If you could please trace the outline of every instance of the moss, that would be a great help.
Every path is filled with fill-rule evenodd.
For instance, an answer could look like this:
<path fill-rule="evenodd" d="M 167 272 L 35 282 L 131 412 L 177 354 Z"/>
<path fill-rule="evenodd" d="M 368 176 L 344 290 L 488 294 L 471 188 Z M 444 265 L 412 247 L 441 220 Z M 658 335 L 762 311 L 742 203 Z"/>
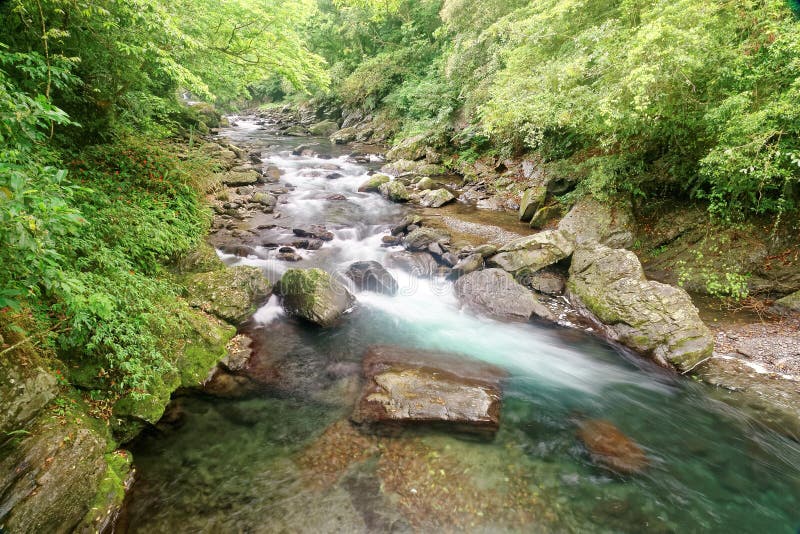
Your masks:
<path fill-rule="evenodd" d="M 132 456 L 126 451 L 121 450 L 105 455 L 106 471 L 100 483 L 94 498 L 86 515 L 74 531 L 102 531 L 108 520 L 113 517 L 122 506 L 126 493 L 126 485 L 132 471 Z"/>

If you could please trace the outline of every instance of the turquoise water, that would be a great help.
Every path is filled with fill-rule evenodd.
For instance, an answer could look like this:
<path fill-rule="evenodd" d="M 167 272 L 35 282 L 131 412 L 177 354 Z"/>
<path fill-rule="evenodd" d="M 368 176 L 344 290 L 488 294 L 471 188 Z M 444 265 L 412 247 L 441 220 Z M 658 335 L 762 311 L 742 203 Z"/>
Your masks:
<path fill-rule="evenodd" d="M 448 281 L 413 276 L 393 268 L 402 290 L 395 298 L 359 292 L 357 308 L 335 329 L 317 330 L 284 318 L 275 300 L 260 310 L 249 329 L 257 348 L 250 368 L 259 383 L 236 398 L 220 398 L 198 392 L 176 398 L 167 421 L 132 445 L 138 476 L 119 530 L 134 532 L 711 532 L 794 533 L 800 525 L 800 445 L 757 425 L 749 416 L 715 400 L 709 387 L 679 378 L 574 329 L 535 324 L 506 324 L 460 312 Z M 362 436 L 346 422 L 358 392 L 358 365 L 366 347 L 376 343 L 445 350 L 494 363 L 509 370 L 499 433 L 491 442 L 435 431 L 416 431 L 393 437 Z M 347 177 L 328 181 L 303 175 L 321 161 L 314 158 L 295 158 L 285 154 L 268 157 L 288 171 L 283 180 L 297 186 L 285 211 L 292 224 L 338 220 L 335 240 L 301 262 L 337 271 L 356 259 L 388 260 L 379 238 L 403 211 L 375 196 L 354 193 L 365 169 L 346 165 Z M 639 476 L 619 477 L 594 464 L 575 436 L 578 423 L 593 419 L 609 420 L 645 450 L 650 466 Z M 223 256 L 230 263 L 258 264 L 275 276 L 287 267 L 268 258 Z M 233 133 L 241 139 L 279 145 L 271 150 L 278 155 L 285 142 L 245 128 Z M 333 208 L 318 193 L 345 192 L 349 201 Z"/>

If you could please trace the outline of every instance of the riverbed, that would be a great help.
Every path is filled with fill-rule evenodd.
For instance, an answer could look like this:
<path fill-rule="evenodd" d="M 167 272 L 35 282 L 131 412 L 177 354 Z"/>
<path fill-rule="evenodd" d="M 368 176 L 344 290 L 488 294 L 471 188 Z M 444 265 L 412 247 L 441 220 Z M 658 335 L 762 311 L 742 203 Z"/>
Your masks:
<path fill-rule="evenodd" d="M 244 330 L 254 340 L 253 371 L 258 373 L 259 389 L 224 397 L 201 391 L 178 394 L 169 410 L 173 421 L 147 432 L 131 446 L 138 472 L 119 531 L 139 532 L 795 532 L 800 525 L 800 445 L 755 423 L 749 416 L 713 399 L 710 387 L 676 376 L 576 328 L 540 323 L 503 323 L 460 310 L 450 281 L 436 273 L 410 273 L 394 264 L 391 256 L 401 249 L 382 246 L 382 237 L 412 209 L 356 189 L 380 162 L 354 163 L 348 147 L 331 146 L 325 139 L 283 138 L 246 119 L 223 135 L 262 152 L 264 161 L 283 170 L 279 185 L 287 189 L 273 213 L 240 222 L 256 243 L 277 239 L 295 228 L 324 223 L 334 236 L 318 250 L 300 250 L 301 262 L 279 262 L 277 249 L 256 244 L 249 257 L 219 252 L 226 264 L 260 266 L 273 282 L 288 268 L 318 267 L 339 274 L 356 260 L 377 260 L 387 267 L 401 285 L 396 296 L 357 292 L 357 305 L 336 328 L 318 329 L 285 316 L 276 297 L 261 307 Z M 508 371 L 499 432 L 491 441 L 431 428 L 389 436 L 365 435 L 347 421 L 359 391 L 359 363 L 367 347 L 378 344 L 447 351 L 495 364 Z M 645 450 L 649 465 L 641 474 L 615 475 L 594 462 L 576 437 L 578 425 L 587 420 L 608 420 Z M 457 205 L 440 212 L 441 218 L 486 225 L 493 217 Z M 485 241 L 527 231 L 501 216 Z M 319 155 L 293 156 L 292 148 L 310 141 Z"/>

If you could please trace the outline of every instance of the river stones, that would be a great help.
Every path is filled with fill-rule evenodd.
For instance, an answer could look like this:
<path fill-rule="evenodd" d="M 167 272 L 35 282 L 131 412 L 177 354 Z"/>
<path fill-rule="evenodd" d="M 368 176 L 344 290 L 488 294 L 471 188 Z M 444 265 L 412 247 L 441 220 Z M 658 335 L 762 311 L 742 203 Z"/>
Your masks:
<path fill-rule="evenodd" d="M 271 293 L 271 284 L 265 277 L 261 269 L 250 266 L 238 266 L 195 275 L 186 280 L 189 291 L 188 303 L 194 307 L 216 316 L 232 324 L 237 325 L 247 320 L 256 310 L 258 306 L 267 300 Z"/>
<path fill-rule="evenodd" d="M 574 253 L 567 285 L 574 305 L 586 315 L 597 322 L 607 336 L 651 358 L 661 365 L 674 367 L 686 371 L 711 354 L 714 346 L 712 335 L 700 319 L 698 313 L 688 294 L 682 289 L 646 279 L 641 264 L 632 252 L 594 243 L 579 247 Z"/>
<path fill-rule="evenodd" d="M 377 261 L 359 261 L 351 264 L 346 271 L 346 276 L 352 280 L 357 289 L 391 295 L 396 294 L 398 287 L 398 283 L 390 273 Z"/>
<path fill-rule="evenodd" d="M 313 225 L 308 228 L 297 228 L 291 229 L 295 236 L 303 238 L 317 239 L 324 241 L 330 241 L 334 239 L 334 234 L 323 226 L 317 225 Z"/>
<path fill-rule="evenodd" d="M 577 436 L 586 448 L 593 460 L 601 466 L 619 474 L 628 475 L 641 473 L 648 467 L 649 461 L 643 449 L 636 443 L 624 434 L 611 422 L 604 420 L 590 420 L 579 423 Z"/>
<path fill-rule="evenodd" d="M 403 244 L 405 248 L 411 251 L 424 251 L 428 250 L 430 245 L 436 243 L 449 242 L 449 236 L 435 229 L 426 227 L 422 227 L 415 229 L 403 238 Z"/>
<path fill-rule="evenodd" d="M 410 195 L 405 185 L 401 182 L 397 180 L 392 180 L 394 181 L 386 182 L 379 186 L 379 190 L 381 194 L 392 202 L 401 203 L 407 202 L 410 198 Z"/>
<path fill-rule="evenodd" d="M 377 173 L 372 176 L 367 180 L 360 185 L 358 189 L 359 192 L 379 192 L 380 186 L 387 183 L 391 181 L 391 177 L 385 174 Z"/>
<path fill-rule="evenodd" d="M 512 241 L 501 248 L 498 253 L 488 259 L 488 264 L 493 267 L 497 267 L 512 273 L 525 269 L 534 272 L 567 258 L 573 253 L 574 246 L 568 235 L 558 230 L 550 230 L 535 234 Z"/>
<path fill-rule="evenodd" d="M 518 283 L 509 273 L 499 269 L 487 269 L 468 274 L 458 279 L 454 286 L 456 295 L 463 306 L 477 312 L 482 313 L 501 320 L 522 321 L 528 321 L 533 315 L 550 320 L 555 320 L 553 313 L 537 300 L 533 294 L 526 288 Z"/>
<path fill-rule="evenodd" d="M 452 429 L 481 434 L 492 434 L 498 430 L 502 393 L 499 382 L 505 377 L 505 372 L 494 366 L 459 355 L 392 346 L 375 346 L 368 349 L 363 361 L 363 373 L 365 381 L 361 396 L 351 417 L 352 421 L 371 430 L 390 429 L 410 425 L 442 425 Z"/>
<path fill-rule="evenodd" d="M 283 276 L 280 283 L 280 288 L 284 310 L 290 315 L 323 327 L 332 326 L 355 302 L 353 295 L 340 283 L 323 270 L 316 269 L 290 269 Z"/>
<path fill-rule="evenodd" d="M 633 217 L 630 204 L 621 202 L 612 204 L 600 202 L 590 197 L 586 197 L 578 201 L 559 223 L 558 228 L 571 237 L 577 244 L 593 242 L 598 242 L 613 248 L 628 248 L 634 243 L 633 226 Z"/>
<path fill-rule="evenodd" d="M 441 188 L 436 190 L 426 191 L 421 197 L 419 202 L 422 207 L 438 208 L 456 199 L 455 196 L 446 189 Z"/>

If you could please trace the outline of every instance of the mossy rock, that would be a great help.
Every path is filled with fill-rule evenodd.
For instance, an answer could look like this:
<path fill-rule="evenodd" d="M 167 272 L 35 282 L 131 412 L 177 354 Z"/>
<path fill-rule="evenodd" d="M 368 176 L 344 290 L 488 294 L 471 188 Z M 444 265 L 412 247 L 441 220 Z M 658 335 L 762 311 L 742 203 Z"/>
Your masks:
<path fill-rule="evenodd" d="M 231 268 L 194 275 L 187 280 L 187 287 L 189 291 L 189 300 L 190 305 L 212 314 L 235 325 L 240 324 L 250 318 L 257 308 L 261 304 L 268 298 L 271 292 L 271 285 L 259 268 L 250 266 L 237 266 Z"/>
<path fill-rule="evenodd" d="M 778 300 L 774 304 L 776 309 L 780 312 L 793 312 L 800 313 L 800 291 L 799 291 Z"/>
<path fill-rule="evenodd" d="M 105 455 L 106 466 L 106 472 L 99 484 L 95 497 L 89 506 L 89 510 L 75 530 L 77 532 L 109 532 L 122 507 L 126 494 L 127 489 L 132 481 L 132 455 L 126 451 L 120 450 Z"/>
<path fill-rule="evenodd" d="M 416 184 L 417 190 L 433 190 L 436 185 L 434 181 L 429 177 L 426 176 L 421 178 Z"/>
<path fill-rule="evenodd" d="M 283 306 L 288 314 L 324 327 L 332 326 L 348 308 L 354 304 L 355 298 L 341 283 L 335 280 L 326 272 L 320 269 L 290 269 L 283 276 L 280 283 L 280 290 L 283 300 Z"/>
<path fill-rule="evenodd" d="M 405 138 L 386 153 L 386 158 L 388 161 L 403 160 L 410 160 L 414 161 L 423 159 L 426 155 L 427 141 L 427 137 L 424 133 L 410 137 Z"/>
<path fill-rule="evenodd" d="M 410 199 L 410 195 L 407 189 L 403 183 L 397 180 L 392 180 L 394 181 L 387 182 L 381 185 L 379 189 L 381 194 L 393 202 L 400 203 L 406 202 Z"/>
<path fill-rule="evenodd" d="M 562 215 L 562 206 L 558 203 L 545 206 L 538 209 L 530 219 L 530 228 L 540 229 L 545 227 L 550 221 L 559 217 Z"/>
<path fill-rule="evenodd" d="M 173 270 L 179 274 L 202 273 L 220 270 L 225 268 L 225 264 L 221 261 L 214 248 L 206 242 L 202 242 L 196 247 L 175 261 L 173 265 Z"/>
<path fill-rule="evenodd" d="M 379 192 L 380 186 L 387 183 L 391 181 L 391 177 L 385 174 L 377 173 L 364 182 L 358 189 L 359 192 Z"/>
<path fill-rule="evenodd" d="M 424 207 L 438 208 L 456 199 L 455 196 L 450 192 L 443 188 L 441 188 L 436 190 L 426 191 L 420 199 L 420 205 Z"/>
<path fill-rule="evenodd" d="M 682 289 L 645 279 L 641 264 L 632 252 L 592 243 L 581 246 L 574 253 L 567 286 L 576 305 L 602 324 L 603 331 L 611 338 L 654 360 L 664 366 L 672 366 L 684 372 L 712 353 L 714 345 L 711 333 L 702 321 L 688 294 Z"/>
<path fill-rule="evenodd" d="M 547 187 L 539 186 L 527 189 L 522 196 L 519 211 L 519 219 L 524 222 L 530 221 L 536 212 L 541 208 L 545 201 L 547 193 Z"/>
<path fill-rule="evenodd" d="M 332 121 L 326 120 L 314 124 L 309 127 L 309 134 L 316 136 L 323 136 L 327 137 L 332 135 L 339 130 L 339 126 L 336 122 Z"/>

